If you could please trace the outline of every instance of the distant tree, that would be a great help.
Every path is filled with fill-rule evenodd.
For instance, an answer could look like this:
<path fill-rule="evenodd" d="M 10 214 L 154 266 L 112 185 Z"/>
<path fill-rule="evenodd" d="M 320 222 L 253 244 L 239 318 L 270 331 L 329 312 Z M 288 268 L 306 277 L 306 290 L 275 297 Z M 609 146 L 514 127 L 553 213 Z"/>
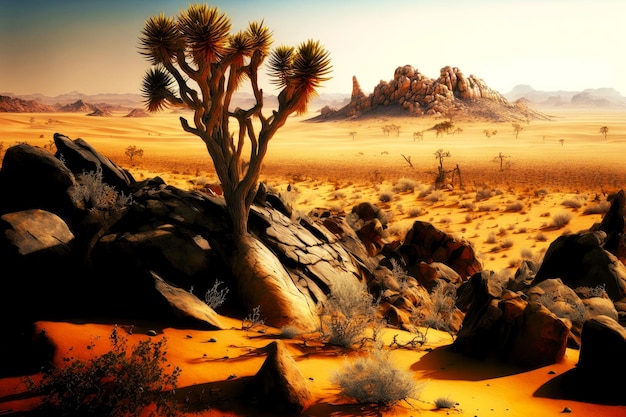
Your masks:
<path fill-rule="evenodd" d="M 352 138 L 352 140 L 354 140 L 357 133 L 356 131 L 353 131 L 349 132 L 349 134 Z"/>
<path fill-rule="evenodd" d="M 439 163 L 437 175 L 435 181 L 435 186 L 442 186 L 445 182 L 445 176 L 446 172 L 443 167 L 443 162 L 445 158 L 451 157 L 451 153 L 442 149 L 438 149 L 434 154 L 435 158 L 438 159 Z"/>
<path fill-rule="evenodd" d="M 463 132 L 463 129 L 459 127 L 458 127 L 452 132 L 453 136 L 455 134 L 459 134 Z"/>
<path fill-rule="evenodd" d="M 448 120 L 440 123 L 436 124 L 428 130 L 435 130 L 436 134 L 436 138 L 442 135 L 443 133 L 450 134 L 450 132 L 453 128 L 454 127 L 454 123 L 453 122 Z"/>
<path fill-rule="evenodd" d="M 143 149 L 138 148 L 134 145 L 132 145 L 127 147 L 125 151 L 125 155 L 129 157 L 131 164 L 133 161 L 134 156 L 143 157 L 144 152 Z"/>
<path fill-rule="evenodd" d="M 418 141 L 422 141 L 424 135 L 422 131 L 418 131 L 420 132 L 413 132 L 413 141 L 420 140 Z"/>
<path fill-rule="evenodd" d="M 153 16 L 146 21 L 140 37 L 140 51 L 153 66 L 144 76 L 142 92 L 150 112 L 155 112 L 171 106 L 183 106 L 194 111 L 192 124 L 180 116 L 182 129 L 199 137 L 205 144 L 221 183 L 228 213 L 231 220 L 234 238 L 248 236 L 248 215 L 255 195 L 262 164 L 273 136 L 286 122 L 290 114 L 305 114 L 310 99 L 316 95 L 316 90 L 328 77 L 332 69 L 328 52 L 317 41 L 307 40 L 297 47 L 279 46 L 270 53 L 273 33 L 261 22 L 250 22 L 246 30 L 231 34 L 231 23 L 229 18 L 215 7 L 196 3 L 183 10 L 173 19 L 162 14 Z M 269 55 L 269 78 L 280 90 L 278 97 L 278 108 L 268 117 L 263 114 L 264 95 L 258 84 L 258 70 Z M 247 79 L 255 100 L 252 107 L 231 109 L 231 101 L 234 94 Z M 232 119 L 238 128 L 231 133 Z M 243 153 L 245 148 L 249 153 L 246 159 Z"/>
<path fill-rule="evenodd" d="M 396 132 L 396 136 L 399 136 L 400 130 L 400 126 L 398 126 L 394 124 L 390 124 L 382 127 L 383 132 L 387 134 L 388 136 L 390 133 L 391 132 Z"/>
<path fill-rule="evenodd" d="M 607 126 L 602 126 L 600 129 L 600 133 L 603 135 L 605 140 L 607 139 L 608 132 L 609 130 Z"/>
<path fill-rule="evenodd" d="M 560 140 L 559 138 L 559 141 L 561 145 L 562 146 L 563 146 L 565 139 L 561 138 Z"/>
<path fill-rule="evenodd" d="M 491 136 L 491 131 L 486 129 L 486 130 L 483 131 L 483 132 L 487 138 L 490 138 Z"/>
<path fill-rule="evenodd" d="M 510 156 L 505 155 L 501 152 L 499 152 L 499 155 L 494 158 L 494 160 L 498 160 L 499 158 L 500 167 L 500 171 L 502 171 L 504 170 L 503 165 L 503 161 L 508 158 L 510 158 Z"/>
<path fill-rule="evenodd" d="M 519 134 L 524 128 L 518 123 L 514 123 L 512 124 L 514 135 L 515 133 L 515 138 L 517 139 Z"/>

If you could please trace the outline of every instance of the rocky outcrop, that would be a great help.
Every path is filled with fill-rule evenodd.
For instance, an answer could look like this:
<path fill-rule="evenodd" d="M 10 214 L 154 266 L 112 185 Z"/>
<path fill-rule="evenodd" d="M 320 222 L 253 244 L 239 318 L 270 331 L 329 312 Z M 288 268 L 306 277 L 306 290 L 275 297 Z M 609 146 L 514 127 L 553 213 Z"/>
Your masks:
<path fill-rule="evenodd" d="M 482 272 L 474 275 L 460 288 L 457 306 L 466 312 L 463 324 L 451 347 L 455 351 L 480 358 L 496 357 L 522 366 L 537 367 L 561 361 L 566 351 L 569 329 L 565 323 L 541 304 L 527 301 L 525 295 L 508 290 L 489 272 Z"/>
<path fill-rule="evenodd" d="M 414 276 L 424 275 L 417 271 L 424 269 L 420 264 L 424 261 L 428 263 L 437 262 L 445 264 L 453 270 L 464 280 L 482 270 L 482 266 L 476 257 L 473 248 L 468 242 L 456 240 L 451 236 L 435 228 L 432 224 L 419 221 L 416 221 L 398 250 L 403 257 L 410 274 Z"/>
<path fill-rule="evenodd" d="M 417 116 L 428 115 L 460 118 L 465 116 L 475 118 L 499 121 L 524 121 L 537 118 L 546 119 L 545 115 L 530 109 L 523 103 L 510 103 L 503 95 L 488 87 L 483 80 L 473 75 L 466 76 L 459 68 L 448 66 L 441 68 L 438 79 L 429 78 L 410 65 L 405 65 L 395 69 L 393 80 L 380 82 L 369 96 L 365 97 L 356 78 L 353 76 L 353 89 L 350 103 L 335 112 L 327 111 L 312 120 L 323 120 L 365 116 L 376 113 Z"/>

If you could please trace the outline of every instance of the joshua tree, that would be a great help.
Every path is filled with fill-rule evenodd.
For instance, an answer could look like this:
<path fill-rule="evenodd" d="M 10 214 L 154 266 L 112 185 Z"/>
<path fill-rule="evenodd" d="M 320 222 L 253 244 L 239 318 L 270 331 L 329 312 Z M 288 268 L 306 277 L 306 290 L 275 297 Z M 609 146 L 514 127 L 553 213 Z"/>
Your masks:
<path fill-rule="evenodd" d="M 516 140 L 517 139 L 519 134 L 524 128 L 518 123 L 513 123 L 512 125 L 515 136 Z"/>
<path fill-rule="evenodd" d="M 600 133 L 603 135 L 605 140 L 607 139 L 608 132 L 609 130 L 607 126 L 604 126 L 600 128 Z"/>
<path fill-rule="evenodd" d="M 279 128 L 284 125 L 289 115 L 305 113 L 309 102 L 322 82 L 327 81 L 332 68 L 328 52 L 317 41 L 307 40 L 297 47 L 279 46 L 270 53 L 273 33 L 260 22 L 251 22 L 246 30 L 231 34 L 231 20 L 216 8 L 203 4 L 192 4 L 175 17 L 153 16 L 146 21 L 140 37 L 140 52 L 153 65 L 144 76 L 142 91 L 148 111 L 155 112 L 171 106 L 183 106 L 195 111 L 191 125 L 184 117 L 180 118 L 182 129 L 199 137 L 205 144 L 221 183 L 235 238 L 248 235 L 247 226 L 249 211 L 254 198 L 262 164 L 270 141 Z M 258 70 L 269 55 L 269 76 L 274 84 L 281 89 L 278 95 L 278 108 L 267 118 L 263 113 L 263 92 L 258 83 Z M 256 103 L 248 109 L 230 109 L 232 97 L 244 81 L 248 81 Z M 249 143 L 249 154 L 245 158 L 243 153 L 245 142 Z M 231 133 L 231 120 L 235 121 L 237 129 Z M 259 123 L 253 123 L 253 118 L 257 118 Z"/>

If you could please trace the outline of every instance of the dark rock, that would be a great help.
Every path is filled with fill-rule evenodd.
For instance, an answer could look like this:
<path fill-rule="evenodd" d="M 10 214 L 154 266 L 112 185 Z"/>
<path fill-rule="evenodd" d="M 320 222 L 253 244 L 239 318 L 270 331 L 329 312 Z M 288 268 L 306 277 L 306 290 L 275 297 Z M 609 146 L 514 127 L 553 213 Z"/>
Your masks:
<path fill-rule="evenodd" d="M 306 408 L 312 404 L 312 395 L 307 386 L 307 382 L 287 349 L 281 341 L 273 341 L 263 349 L 268 355 L 260 370 L 248 383 L 246 387 L 246 396 L 249 401 L 275 413 L 290 415 L 300 415 Z"/>

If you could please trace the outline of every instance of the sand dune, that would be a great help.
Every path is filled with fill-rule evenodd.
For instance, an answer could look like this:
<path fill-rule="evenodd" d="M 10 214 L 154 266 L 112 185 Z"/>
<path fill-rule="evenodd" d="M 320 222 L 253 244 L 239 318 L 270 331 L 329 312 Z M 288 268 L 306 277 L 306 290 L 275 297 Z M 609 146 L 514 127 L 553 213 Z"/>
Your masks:
<path fill-rule="evenodd" d="M 512 274 L 522 258 L 540 257 L 553 239 L 563 233 L 587 229 L 602 218 L 600 206 L 610 193 L 626 187 L 626 172 L 623 168 L 623 148 L 626 141 L 626 110 L 550 110 L 551 121 L 534 121 L 524 126 L 516 139 L 510 123 L 458 122 L 461 133 L 436 137 L 434 130 L 425 132 L 423 140 L 413 140 L 413 132 L 424 131 L 442 120 L 431 118 L 378 118 L 321 123 L 307 122 L 311 115 L 291 118 L 272 141 L 261 179 L 288 199 L 302 215 L 317 207 L 349 212 L 357 202 L 375 202 L 389 215 L 388 240 L 400 239 L 415 220 L 426 221 L 473 244 L 485 268 Z M 434 399 L 448 396 L 459 404 L 449 414 L 464 416 L 547 416 L 560 414 L 566 406 L 579 416 L 626 416 L 626 407 L 585 403 L 565 398 L 549 389 L 549 381 L 575 366 L 579 352 L 569 349 L 564 362 L 533 370 L 511 369 L 496 363 L 477 363 L 445 350 L 451 336 L 430 330 L 426 349 L 395 349 L 391 355 L 399 367 L 413 371 L 416 379 L 428 381 L 421 398 L 382 412 L 384 416 L 440 415 L 447 412 L 434 410 Z M 182 114 L 168 112 L 143 118 L 126 118 L 127 111 L 107 118 L 66 113 L 0 114 L 0 139 L 5 149 L 18 141 L 48 147 L 55 131 L 74 139 L 83 138 L 99 151 L 130 171 L 139 180 L 159 175 L 168 183 L 183 188 L 218 182 L 204 145 L 198 138 L 182 131 L 178 119 Z M 194 395 L 190 387 L 200 386 L 211 389 L 213 401 L 229 396 L 229 376 L 235 375 L 234 381 L 255 374 L 264 358 L 249 352 L 279 337 L 279 330 L 269 328 L 265 334 L 251 334 L 242 330 L 237 320 L 227 318 L 234 329 L 215 332 L 202 332 L 179 329 L 161 329 L 168 342 L 169 361 L 183 367 L 180 389 Z M 340 399 L 329 375 L 356 351 L 305 346 L 301 339 L 285 340 L 318 403 L 306 412 L 306 416 L 379 415 L 378 410 Z M 39 322 L 58 346 L 57 361 L 72 347 L 77 354 L 88 354 L 80 349 L 96 336 L 106 337 L 112 325 Z M 431 186 L 438 162 L 433 154 L 440 148 L 452 154 L 444 160 L 444 169 L 461 168 L 463 187 L 457 181 L 451 189 L 432 191 Z M 20 379 L 0 379 L 0 411 L 28 409 L 33 400 L 14 395 Z M 227 401 L 199 415 L 214 416 L 252 415 L 252 409 Z M 132 144 L 144 150 L 144 156 L 131 162 L 123 151 Z M 385 135 L 381 126 L 392 123 L 400 126 L 400 134 Z M 565 224 L 553 225 L 563 212 L 572 217 Z M 610 128 L 606 140 L 599 132 L 601 125 Z M 504 155 L 504 170 L 500 170 L 499 154 Z M 384 335 L 388 339 L 398 332 L 390 329 Z M 213 336 L 219 342 L 210 345 L 205 342 Z M 484 130 L 498 133 L 486 137 Z"/>

